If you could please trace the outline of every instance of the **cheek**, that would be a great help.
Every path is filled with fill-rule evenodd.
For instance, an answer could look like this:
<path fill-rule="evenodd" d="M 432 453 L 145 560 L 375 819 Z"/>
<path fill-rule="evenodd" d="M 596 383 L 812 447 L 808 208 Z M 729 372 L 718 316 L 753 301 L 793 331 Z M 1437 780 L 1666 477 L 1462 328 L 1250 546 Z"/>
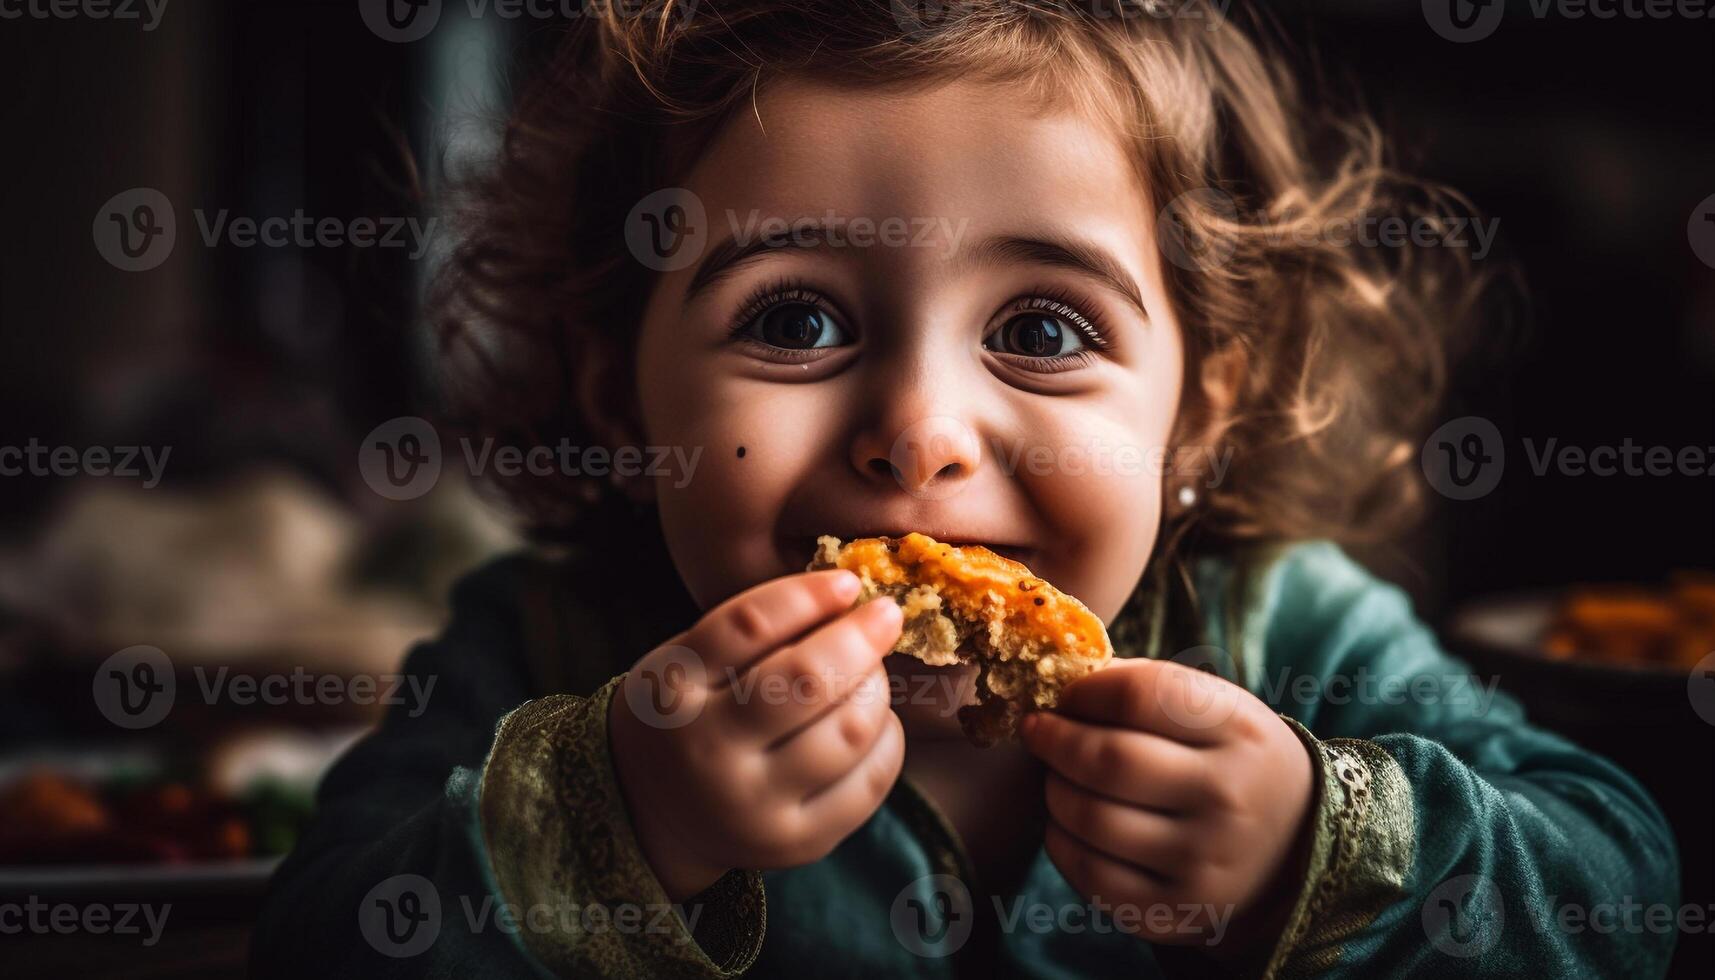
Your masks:
<path fill-rule="evenodd" d="M 1176 345 L 1163 343 L 1142 368 L 1098 400 L 1051 403 L 1025 423 L 1023 441 L 1035 454 L 1036 466 L 1025 456 L 1016 463 L 1016 476 L 1058 542 L 1040 573 L 1087 604 L 1103 620 L 1111 623 L 1136 585 L 1156 545 L 1163 512 L 1164 474 L 1171 471 L 1175 457 L 1170 441 L 1180 394 L 1179 352 Z"/>
<path fill-rule="evenodd" d="M 650 443 L 698 455 L 690 473 L 656 477 L 654 484 L 664 535 L 674 562 L 694 598 L 705 608 L 760 581 L 800 569 L 782 567 L 771 538 L 783 503 L 818 458 L 825 436 L 816 425 L 826 414 L 805 403 L 813 387 L 763 387 L 719 375 L 704 364 L 701 370 L 689 370 L 679 364 L 645 362 L 640 369 L 640 404 Z"/>
<path fill-rule="evenodd" d="M 1038 572 L 1062 589 L 1078 597 L 1102 619 L 1111 622 L 1134 587 L 1154 547 L 1161 517 L 1162 489 L 1159 460 L 1168 427 L 1140 429 L 1136 423 L 1104 417 L 1061 417 L 1059 426 L 1034 429 L 1033 449 L 1018 464 L 1018 477 L 1037 506 L 1055 541 Z"/>

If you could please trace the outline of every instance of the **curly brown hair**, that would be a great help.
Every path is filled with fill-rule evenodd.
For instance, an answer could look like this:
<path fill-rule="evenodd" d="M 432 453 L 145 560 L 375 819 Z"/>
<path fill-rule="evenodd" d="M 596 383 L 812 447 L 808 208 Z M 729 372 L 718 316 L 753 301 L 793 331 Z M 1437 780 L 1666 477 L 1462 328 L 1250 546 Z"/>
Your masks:
<path fill-rule="evenodd" d="M 590 0 L 511 111 L 497 159 L 453 190 L 459 245 L 437 278 L 430 303 L 453 380 L 450 393 L 471 423 L 504 444 L 596 443 L 573 387 L 577 362 L 605 344 L 627 364 L 654 273 L 630 256 L 622 230 L 633 204 L 657 189 L 676 186 L 727 120 L 752 105 L 761 89 L 813 66 L 817 80 L 869 87 L 914 86 L 959 77 L 1005 82 L 1041 99 L 1069 99 L 1081 110 L 1103 114 L 1130 141 L 1137 171 L 1163 211 L 1168 289 L 1185 333 L 1187 380 L 1216 352 L 1239 352 L 1242 374 L 1230 405 L 1211 406 L 1197 383 L 1187 383 L 1178 428 L 1233 448 L 1233 466 L 1195 514 L 1199 540 L 1367 539 L 1390 532 L 1419 502 L 1414 445 L 1444 386 L 1449 332 L 1471 318 L 1480 283 L 1468 255 L 1455 248 L 1361 247 L 1327 231 L 1379 215 L 1403 216 L 1442 229 L 1464 202 L 1448 191 L 1406 178 L 1388 165 L 1375 127 L 1362 117 L 1311 113 L 1262 25 L 1241 28 L 1208 3 L 1117 0 L 941 0 L 931 21 L 906 0 L 649 0 Z M 539 537 L 573 532 L 578 516 L 613 498 L 614 488 L 589 478 L 530 476 L 496 482 Z M 1192 522 L 1185 521 L 1164 540 L 1171 549 Z"/>

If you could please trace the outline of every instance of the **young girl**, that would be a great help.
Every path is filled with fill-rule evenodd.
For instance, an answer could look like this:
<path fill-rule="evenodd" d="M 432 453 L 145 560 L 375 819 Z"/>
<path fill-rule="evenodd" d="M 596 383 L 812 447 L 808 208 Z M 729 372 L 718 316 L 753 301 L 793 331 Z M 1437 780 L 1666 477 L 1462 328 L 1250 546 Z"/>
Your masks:
<path fill-rule="evenodd" d="M 406 664 L 440 682 L 427 712 L 393 715 L 327 776 L 317 821 L 280 872 L 254 946 L 257 971 L 271 975 L 410 976 L 1649 976 L 1666 969 L 1671 935 L 1562 928 L 1562 908 L 1676 901 L 1675 848 L 1659 812 L 1627 775 L 1523 720 L 1515 702 L 1474 685 L 1390 588 L 1328 542 L 1386 530 L 1413 499 L 1416 437 L 1441 384 L 1443 333 L 1465 315 L 1471 272 L 1456 248 L 1362 239 L 1363 221 L 1388 212 L 1435 225 L 1439 196 L 1388 175 L 1365 126 L 1315 124 L 1272 58 L 1205 3 L 816 0 L 589 5 L 513 114 L 500 162 L 474 185 L 466 236 L 438 295 L 473 402 L 500 445 L 573 447 L 583 463 L 502 481 L 559 557 L 511 557 L 475 574 L 455 592 L 452 625 Z M 956 721 L 971 675 L 887 656 L 902 627 L 894 602 L 853 605 L 859 582 L 847 571 L 803 572 L 818 537 L 912 532 L 995 547 L 1086 604 L 1107 624 L 1119 658 L 1025 720 L 1019 741 L 974 748 Z"/>

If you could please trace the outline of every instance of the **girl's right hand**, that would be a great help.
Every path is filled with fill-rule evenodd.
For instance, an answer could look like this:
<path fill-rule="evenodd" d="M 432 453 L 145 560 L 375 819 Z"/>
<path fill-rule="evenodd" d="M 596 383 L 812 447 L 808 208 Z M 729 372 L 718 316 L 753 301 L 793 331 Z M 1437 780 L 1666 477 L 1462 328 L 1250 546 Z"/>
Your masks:
<path fill-rule="evenodd" d="M 681 902 L 708 887 L 731 868 L 766 869 L 805 865 L 823 857 L 874 813 L 895 783 L 903 763 L 904 737 L 899 718 L 891 709 L 887 674 L 880 663 L 901 635 L 902 612 L 890 598 L 851 608 L 860 588 L 858 577 L 843 569 L 787 575 L 755 586 L 712 609 L 690 629 L 645 655 L 623 679 L 610 707 L 610 747 L 618 778 L 641 851 L 672 901 Z"/>

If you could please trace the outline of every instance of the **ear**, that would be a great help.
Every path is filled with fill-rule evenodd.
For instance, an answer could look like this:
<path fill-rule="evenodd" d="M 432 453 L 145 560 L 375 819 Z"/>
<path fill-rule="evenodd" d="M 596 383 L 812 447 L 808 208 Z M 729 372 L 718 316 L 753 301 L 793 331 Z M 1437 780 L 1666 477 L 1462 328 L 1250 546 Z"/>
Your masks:
<path fill-rule="evenodd" d="M 1233 340 L 1201 357 L 1197 376 L 1183 401 L 1180 425 L 1176 427 L 1176 460 L 1183 460 L 1200 467 L 1209 459 L 1206 453 L 1185 451 L 1192 448 L 1217 446 L 1233 422 L 1250 366 L 1249 352 L 1239 341 Z M 1195 495 L 1204 493 L 1206 474 L 1176 465 L 1169 474 L 1164 491 L 1170 509 L 1183 512 L 1195 507 L 1195 497 L 1190 504 L 1179 504 L 1181 489 L 1189 486 Z"/>
<path fill-rule="evenodd" d="M 1249 353 L 1239 341 L 1233 340 L 1203 357 L 1199 378 L 1201 398 L 1201 431 L 1196 436 L 1202 445 L 1211 445 L 1218 441 L 1233 421 L 1236 407 L 1250 366 Z"/>
<path fill-rule="evenodd" d="M 591 332 L 582 332 L 572 343 L 572 373 L 577 409 L 594 438 L 609 451 L 610 462 L 614 450 L 626 446 L 643 446 L 644 434 L 631 361 L 613 340 Z M 632 500 L 648 500 L 654 497 L 653 483 L 645 475 L 628 476 L 609 470 L 611 484 Z"/>

